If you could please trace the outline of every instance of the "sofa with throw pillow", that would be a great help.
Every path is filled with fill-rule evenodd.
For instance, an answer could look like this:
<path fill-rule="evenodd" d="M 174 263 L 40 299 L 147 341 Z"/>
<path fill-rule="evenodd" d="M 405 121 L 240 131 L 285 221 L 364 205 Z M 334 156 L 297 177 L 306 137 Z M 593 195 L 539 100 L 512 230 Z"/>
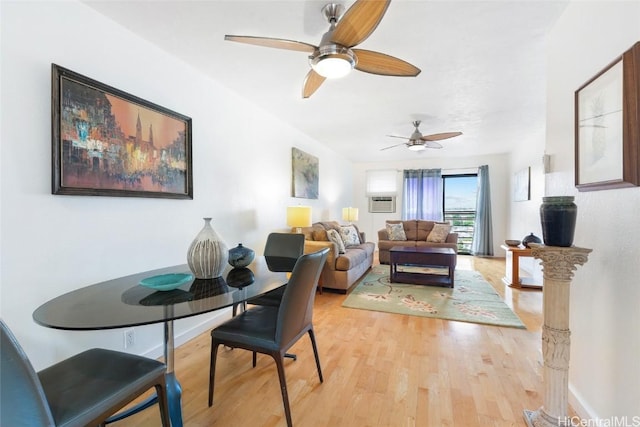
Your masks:
<path fill-rule="evenodd" d="M 360 232 L 355 225 L 341 225 L 335 221 L 313 223 L 311 227 L 302 227 L 302 232 L 305 236 L 305 253 L 311 253 L 326 247 L 330 249 L 327 259 L 320 278 L 320 284 L 322 288 L 331 288 L 346 293 L 354 283 L 364 275 L 372 265 L 375 248 L 375 242 L 366 242 L 364 233 Z"/>
<path fill-rule="evenodd" d="M 389 264 L 390 260 L 389 250 L 394 246 L 415 247 L 430 247 L 451 248 L 457 253 L 457 248 L 458 234 L 449 232 L 451 228 L 449 222 L 439 222 L 424 220 L 409 220 L 405 221 L 395 220 L 388 220 L 386 224 L 385 228 L 378 231 L 378 240 L 379 260 L 381 264 Z"/>

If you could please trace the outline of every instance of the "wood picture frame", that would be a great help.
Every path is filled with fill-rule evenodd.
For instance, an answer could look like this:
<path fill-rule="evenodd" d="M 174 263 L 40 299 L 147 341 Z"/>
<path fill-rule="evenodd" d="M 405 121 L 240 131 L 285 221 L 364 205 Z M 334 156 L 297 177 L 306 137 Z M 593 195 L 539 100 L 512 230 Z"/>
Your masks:
<path fill-rule="evenodd" d="M 61 195 L 114 196 L 183 199 L 193 199 L 192 154 L 192 120 L 188 117 L 104 84 L 52 63 L 52 194 Z"/>
<path fill-rule="evenodd" d="M 575 91 L 575 186 L 580 191 L 589 191 L 640 186 L 640 42 L 636 42 L 633 46 L 586 83 Z"/>

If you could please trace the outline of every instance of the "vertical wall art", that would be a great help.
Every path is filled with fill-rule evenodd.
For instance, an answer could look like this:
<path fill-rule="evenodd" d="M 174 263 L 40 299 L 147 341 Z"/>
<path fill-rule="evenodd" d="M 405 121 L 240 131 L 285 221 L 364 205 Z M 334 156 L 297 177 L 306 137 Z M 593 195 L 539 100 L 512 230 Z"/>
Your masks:
<path fill-rule="evenodd" d="M 575 184 L 579 192 L 640 185 L 640 42 L 638 42 L 575 92 Z"/>
<path fill-rule="evenodd" d="M 193 199 L 191 145 L 191 118 L 179 114 L 56 65 L 52 64 L 52 194 L 144 197 L 186 199 Z"/>
<path fill-rule="evenodd" d="M 319 191 L 319 162 L 317 157 L 308 154 L 294 147 L 292 149 L 292 196 L 297 198 L 318 199 Z"/>
<path fill-rule="evenodd" d="M 530 166 L 521 170 L 514 175 L 514 184 L 513 201 L 526 201 L 530 200 Z"/>

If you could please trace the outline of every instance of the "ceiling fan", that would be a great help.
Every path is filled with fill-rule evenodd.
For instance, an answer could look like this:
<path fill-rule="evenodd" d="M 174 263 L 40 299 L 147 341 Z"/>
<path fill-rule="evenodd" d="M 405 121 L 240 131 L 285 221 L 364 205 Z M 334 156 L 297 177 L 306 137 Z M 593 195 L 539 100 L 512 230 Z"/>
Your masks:
<path fill-rule="evenodd" d="M 305 79 L 302 93 L 304 98 L 309 98 L 327 78 L 338 78 L 347 74 L 353 69 L 374 74 L 390 76 L 417 76 L 422 70 L 405 61 L 379 52 L 353 48 L 369 37 L 379 24 L 387 9 L 391 0 L 358 0 L 342 15 L 344 8 L 341 4 L 329 3 L 322 8 L 322 12 L 330 24 L 330 28 L 323 36 L 319 46 L 299 41 L 275 38 L 233 35 L 225 35 L 225 40 L 281 49 L 300 51 L 308 53 L 311 69 Z"/>
<path fill-rule="evenodd" d="M 462 135 L 462 132 L 451 132 L 428 135 L 423 136 L 419 130 L 420 120 L 416 120 L 412 122 L 415 129 L 410 138 L 392 135 L 388 135 L 386 136 L 397 138 L 407 139 L 408 142 L 397 144 L 380 149 L 385 150 L 399 146 L 404 145 L 410 150 L 415 151 L 421 151 L 428 148 L 437 149 L 441 149 L 442 145 L 436 141 L 442 140 Z"/>

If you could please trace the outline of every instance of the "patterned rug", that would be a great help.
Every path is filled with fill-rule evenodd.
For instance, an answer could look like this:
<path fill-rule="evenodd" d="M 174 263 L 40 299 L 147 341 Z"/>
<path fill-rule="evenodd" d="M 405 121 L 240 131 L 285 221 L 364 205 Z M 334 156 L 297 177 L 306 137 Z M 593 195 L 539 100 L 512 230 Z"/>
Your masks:
<path fill-rule="evenodd" d="M 499 295 L 479 272 L 468 270 L 455 270 L 455 288 L 395 283 L 389 283 L 389 265 L 378 265 L 373 268 L 348 296 L 343 303 L 343 307 L 427 317 L 524 329 L 524 325 L 515 313 L 504 303 Z M 428 269 L 415 267 L 405 267 L 408 269 L 425 271 Z M 430 273 L 437 272 L 430 268 Z"/>

